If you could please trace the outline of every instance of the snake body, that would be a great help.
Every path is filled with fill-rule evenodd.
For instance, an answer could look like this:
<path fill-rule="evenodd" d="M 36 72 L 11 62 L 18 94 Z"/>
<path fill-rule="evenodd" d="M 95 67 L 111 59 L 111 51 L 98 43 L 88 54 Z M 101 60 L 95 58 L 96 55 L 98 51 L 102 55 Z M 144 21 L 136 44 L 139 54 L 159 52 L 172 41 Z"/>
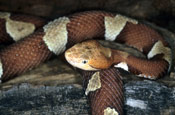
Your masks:
<path fill-rule="evenodd" d="M 123 93 L 123 85 L 122 78 L 118 71 L 113 67 L 111 68 L 102 70 L 97 72 L 89 71 L 84 71 L 83 70 L 82 75 L 84 79 L 84 86 L 86 89 L 85 94 L 88 95 L 88 96 L 90 100 L 90 104 L 92 112 L 92 115 L 114 115 L 123 114 L 123 102 L 124 98 Z M 102 86 L 94 91 L 91 91 L 87 92 L 89 88 L 88 86 L 90 79 L 92 82 L 92 77 L 99 77 L 101 85 Z M 98 80 L 94 80 L 95 83 L 98 84 Z"/>
<path fill-rule="evenodd" d="M 113 65 L 116 67 L 118 67 L 130 72 L 131 72 L 141 77 L 143 77 L 151 79 L 156 79 L 164 74 L 167 70 L 169 66 L 169 64 L 167 60 L 170 59 L 170 57 L 169 58 L 164 55 L 166 55 L 168 51 L 171 51 L 165 47 L 164 47 L 161 41 L 159 41 L 152 47 L 156 49 L 156 53 L 153 58 L 152 56 L 152 59 L 145 59 L 130 55 L 129 53 L 121 51 L 103 47 L 98 42 L 94 40 L 89 40 L 91 41 L 88 41 L 77 44 L 71 48 L 66 51 L 65 56 L 68 62 L 74 66 L 84 70 L 94 70 L 105 69 L 110 67 Z M 163 53 L 163 51 L 166 51 L 166 53 L 162 54 L 159 52 Z M 161 49 L 157 49 L 154 47 L 158 47 Z M 168 57 L 172 55 L 168 54 Z"/>
<path fill-rule="evenodd" d="M 112 113 L 115 115 L 119 113 L 122 114 L 122 102 L 123 98 L 121 77 L 118 72 L 114 72 L 116 68 L 106 69 L 113 65 L 122 68 L 131 72 L 139 76 L 152 79 L 155 79 L 163 75 L 168 69 L 171 63 L 171 51 L 168 44 L 159 33 L 147 26 L 138 22 L 139 21 L 120 15 L 107 12 L 99 11 L 88 11 L 74 14 L 67 16 L 61 17 L 50 22 L 42 28 L 38 29 L 37 31 L 21 40 L 20 40 L 4 49 L 0 51 L 0 77 L 3 83 L 4 82 L 25 71 L 31 68 L 35 67 L 46 60 L 52 55 L 54 54 L 58 55 L 63 52 L 68 48 L 73 47 L 65 53 L 67 61 L 74 66 L 78 67 L 85 70 L 96 70 L 103 69 L 96 73 L 92 74 L 87 72 L 83 73 L 84 79 L 86 81 L 86 94 L 90 95 L 92 114 L 97 115 L 107 114 L 109 115 Z M 141 59 L 133 56 L 125 52 L 120 51 L 103 47 L 96 41 L 81 42 L 85 40 L 92 39 L 94 38 L 99 38 L 103 39 L 117 42 L 125 44 L 138 49 L 146 55 L 148 59 Z M 12 20 L 9 15 L 2 19 L 3 22 L 2 25 L 10 20 Z M 8 32 L 5 34 L 9 37 L 10 33 Z M 73 46 L 73 45 L 80 42 L 83 43 Z"/>
<path fill-rule="evenodd" d="M 15 14 L 7 12 L 0 12 L 0 32 L 1 30 L 0 39 L 0 44 L 7 44 L 11 43 L 15 41 L 17 41 L 31 34 L 37 29 L 45 25 L 47 21 L 42 18 L 34 16 L 21 14 Z"/>

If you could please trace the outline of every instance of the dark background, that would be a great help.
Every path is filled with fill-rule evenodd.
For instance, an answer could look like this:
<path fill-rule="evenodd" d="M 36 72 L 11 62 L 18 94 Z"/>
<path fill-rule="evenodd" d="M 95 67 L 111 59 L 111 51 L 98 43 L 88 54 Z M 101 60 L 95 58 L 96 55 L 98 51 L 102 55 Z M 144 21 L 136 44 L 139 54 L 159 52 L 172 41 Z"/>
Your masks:
<path fill-rule="evenodd" d="M 143 19 L 154 23 L 162 27 L 167 28 L 173 32 L 175 32 L 175 27 L 174 29 L 175 23 L 175 0 L 0 0 L 0 10 L 3 11 L 17 12 L 20 13 L 31 14 L 44 17 L 49 19 L 53 19 L 53 18 L 65 15 L 75 12 L 83 11 L 88 10 L 102 10 L 114 12 L 118 12 L 125 15 L 133 17 L 137 19 Z"/>

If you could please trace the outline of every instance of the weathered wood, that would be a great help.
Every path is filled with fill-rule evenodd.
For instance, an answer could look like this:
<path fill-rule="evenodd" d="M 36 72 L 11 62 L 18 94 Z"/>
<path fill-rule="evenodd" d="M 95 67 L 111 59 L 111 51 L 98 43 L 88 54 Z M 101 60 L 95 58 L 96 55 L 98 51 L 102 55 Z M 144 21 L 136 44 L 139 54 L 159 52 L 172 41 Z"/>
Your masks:
<path fill-rule="evenodd" d="M 59 59 L 52 59 L 45 63 L 40 65 L 40 66 L 29 71 L 21 75 L 20 75 L 13 79 L 9 81 L 2 84 L 0 84 L 0 88 L 4 89 L 8 89 L 12 87 L 17 84 L 24 83 L 29 83 L 35 85 L 39 85 L 54 86 L 66 84 L 78 83 L 81 84 L 82 78 L 81 80 L 80 74 L 72 69 L 68 64 L 65 64 L 62 60 L 61 62 L 61 58 L 57 58 Z"/>
<path fill-rule="evenodd" d="M 37 115 L 41 114 L 48 115 L 54 115 L 52 114 L 59 115 L 80 115 L 78 114 L 87 115 L 88 113 L 89 107 L 88 105 L 81 86 L 76 84 L 72 85 L 52 86 L 35 86 L 25 83 L 22 84 L 14 87 L 7 91 L 0 91 L 0 114 L 3 115 L 33 115 L 31 114 Z"/>

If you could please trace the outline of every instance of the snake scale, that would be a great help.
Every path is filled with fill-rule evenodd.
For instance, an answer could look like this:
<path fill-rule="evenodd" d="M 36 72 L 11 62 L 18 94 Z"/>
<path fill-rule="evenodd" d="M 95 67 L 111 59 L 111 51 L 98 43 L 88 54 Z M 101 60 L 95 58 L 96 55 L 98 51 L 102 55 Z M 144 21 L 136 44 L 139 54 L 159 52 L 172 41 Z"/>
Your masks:
<path fill-rule="evenodd" d="M 167 73 L 171 65 L 171 49 L 168 44 L 160 34 L 153 29 L 133 19 L 117 14 L 101 11 L 87 11 L 64 16 L 56 19 L 43 26 L 46 22 L 45 20 L 37 17 L 25 15 L 17 15 L 4 12 L 0 12 L 0 31 L 1 29 L 0 40 L 0 44 L 8 44 L 16 40 L 16 42 L 8 46 L 0 51 L 0 76 L 2 83 L 7 81 L 24 72 L 36 66 L 50 58 L 54 54 L 58 55 L 62 53 L 67 49 L 68 49 L 65 54 L 66 59 L 70 64 L 83 70 L 81 73 L 84 80 L 85 94 L 89 97 L 91 109 L 93 115 L 114 115 L 123 114 L 123 95 L 122 86 L 123 88 L 122 78 L 119 72 L 116 68 L 121 68 L 138 76 L 150 79 L 157 79 Z M 91 39 L 103 39 L 116 42 L 130 46 L 135 48 L 142 52 L 147 58 L 145 59 L 136 57 L 126 52 L 104 47 L 94 40 L 88 40 Z"/>

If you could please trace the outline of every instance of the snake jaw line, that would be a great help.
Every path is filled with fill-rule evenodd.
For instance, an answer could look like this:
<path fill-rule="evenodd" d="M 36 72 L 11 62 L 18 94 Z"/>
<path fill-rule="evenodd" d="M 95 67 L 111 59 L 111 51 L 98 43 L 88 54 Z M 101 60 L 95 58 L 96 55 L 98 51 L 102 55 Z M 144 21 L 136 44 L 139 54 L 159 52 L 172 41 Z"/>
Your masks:
<path fill-rule="evenodd" d="M 89 61 L 85 59 L 83 59 L 76 55 L 73 55 L 71 51 L 72 51 L 72 49 L 68 49 L 65 53 L 65 57 L 67 61 L 68 62 L 73 66 L 79 68 L 79 69 L 88 70 L 99 70 L 95 68 L 94 68 L 88 64 Z M 87 61 L 86 62 L 86 63 L 83 62 Z M 76 56 L 78 57 L 73 57 Z"/>
<path fill-rule="evenodd" d="M 113 61 L 111 49 L 103 47 L 100 43 L 94 40 L 89 40 L 75 45 L 66 51 L 65 54 L 66 60 L 72 65 L 81 69 L 86 70 L 96 70 L 109 68 L 112 64 L 112 59 Z M 84 63 L 85 60 L 88 63 Z"/>

